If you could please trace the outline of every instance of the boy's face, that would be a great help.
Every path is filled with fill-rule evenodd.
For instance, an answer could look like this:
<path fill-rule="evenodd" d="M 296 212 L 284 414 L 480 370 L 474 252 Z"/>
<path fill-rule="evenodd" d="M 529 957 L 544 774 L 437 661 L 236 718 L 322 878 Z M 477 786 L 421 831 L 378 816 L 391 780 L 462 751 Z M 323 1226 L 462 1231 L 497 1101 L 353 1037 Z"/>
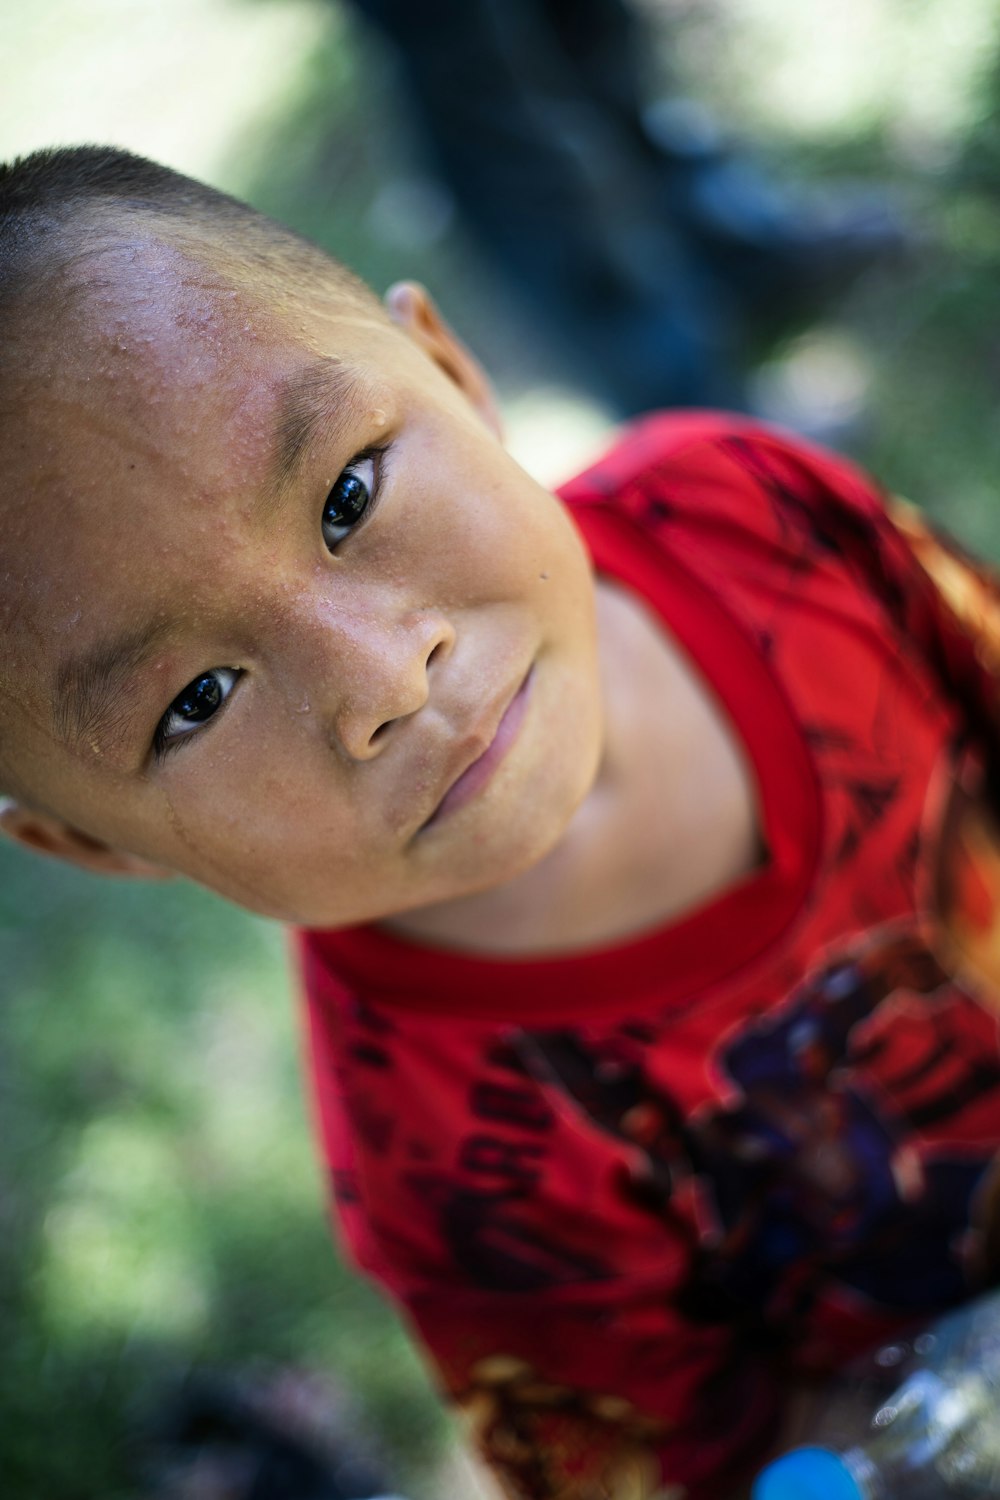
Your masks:
<path fill-rule="evenodd" d="M 416 290 L 401 291 L 395 327 L 343 293 L 320 292 L 305 305 L 273 288 L 236 289 L 174 249 L 153 243 L 107 251 L 102 279 L 42 377 L 35 373 L 20 396 L 8 470 L 0 568 L 15 580 L 0 605 L 5 646 L 0 747 L 11 786 L 82 849 L 107 845 L 187 875 L 253 909 L 319 926 L 369 920 L 501 884 L 532 864 L 556 843 L 595 776 L 601 732 L 591 577 L 577 534 L 558 504 L 512 461 L 482 416 L 477 372 Z"/>

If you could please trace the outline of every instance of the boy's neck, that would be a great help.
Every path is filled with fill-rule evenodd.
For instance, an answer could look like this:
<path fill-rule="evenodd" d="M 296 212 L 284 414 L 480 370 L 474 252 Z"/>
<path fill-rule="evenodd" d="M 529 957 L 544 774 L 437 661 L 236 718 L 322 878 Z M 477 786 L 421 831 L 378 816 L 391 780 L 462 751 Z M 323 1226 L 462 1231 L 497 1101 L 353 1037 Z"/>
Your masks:
<path fill-rule="evenodd" d="M 634 596 L 614 583 L 597 581 L 599 643 L 606 727 L 605 749 L 597 780 L 556 847 L 534 867 L 502 887 L 399 915 L 381 924 L 385 929 L 432 946 L 510 956 L 563 952 L 621 941 L 680 916 L 747 875 L 761 863 L 762 851 L 751 767 L 715 697 L 659 621 Z"/>

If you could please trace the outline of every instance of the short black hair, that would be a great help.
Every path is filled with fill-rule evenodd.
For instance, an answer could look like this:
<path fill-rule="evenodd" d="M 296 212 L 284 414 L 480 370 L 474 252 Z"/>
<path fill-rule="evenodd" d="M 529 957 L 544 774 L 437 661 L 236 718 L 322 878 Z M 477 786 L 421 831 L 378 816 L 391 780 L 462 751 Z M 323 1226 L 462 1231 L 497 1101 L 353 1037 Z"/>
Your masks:
<path fill-rule="evenodd" d="M 184 218 L 212 216 L 244 216 L 255 211 L 225 194 L 141 156 L 116 148 L 90 144 L 61 148 L 48 148 L 0 165 L 0 242 L 14 245 L 33 230 L 43 232 L 55 221 L 62 221 L 77 207 L 102 200 L 115 203 L 119 208 L 166 213 Z"/>
<path fill-rule="evenodd" d="M 125 150 L 107 146 L 83 145 L 44 149 L 0 166 L 0 338 L 15 310 L 76 252 L 86 249 L 82 235 L 98 224 L 126 231 L 130 219 L 145 218 L 209 248 L 212 244 L 249 270 L 274 270 L 304 288 L 319 277 L 343 292 L 377 306 L 377 299 L 365 284 L 325 250 L 240 200 L 176 171 Z"/>

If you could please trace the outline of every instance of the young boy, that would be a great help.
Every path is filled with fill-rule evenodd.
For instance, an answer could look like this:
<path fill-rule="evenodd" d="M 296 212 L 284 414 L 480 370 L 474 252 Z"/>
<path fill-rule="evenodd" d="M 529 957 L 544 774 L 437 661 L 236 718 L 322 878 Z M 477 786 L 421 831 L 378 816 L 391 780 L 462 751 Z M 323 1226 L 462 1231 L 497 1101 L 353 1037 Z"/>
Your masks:
<path fill-rule="evenodd" d="M 3 828 L 18 841 L 100 871 L 156 876 L 177 871 L 300 930 L 321 1135 L 349 1251 L 403 1306 L 513 1497 L 713 1500 L 732 1493 L 770 1443 L 785 1394 L 895 1327 L 968 1295 L 996 1273 L 995 1159 L 1000 1138 L 1000 1057 L 994 1013 L 999 850 L 990 805 L 1000 639 L 990 584 L 848 464 L 741 419 L 704 414 L 647 418 L 555 500 L 504 454 L 486 379 L 417 286 L 394 287 L 385 306 L 326 256 L 242 205 L 125 153 L 86 148 L 34 156 L 0 173 L 0 383 Z"/>

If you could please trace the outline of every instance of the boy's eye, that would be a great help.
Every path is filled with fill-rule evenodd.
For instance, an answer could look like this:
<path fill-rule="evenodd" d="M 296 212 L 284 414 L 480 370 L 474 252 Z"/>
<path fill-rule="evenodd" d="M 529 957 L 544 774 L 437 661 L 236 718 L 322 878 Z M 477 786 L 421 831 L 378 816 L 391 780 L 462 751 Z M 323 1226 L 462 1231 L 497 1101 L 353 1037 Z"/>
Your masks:
<path fill-rule="evenodd" d="M 179 739 L 197 730 L 215 714 L 229 696 L 239 676 L 237 669 L 217 668 L 201 674 L 190 682 L 173 701 L 160 721 L 154 737 L 154 747 L 157 753 L 161 753 Z"/>
<path fill-rule="evenodd" d="M 327 547 L 332 551 L 364 516 L 373 500 L 376 482 L 376 454 L 354 459 L 342 472 L 328 494 L 322 512 L 322 534 Z"/>

